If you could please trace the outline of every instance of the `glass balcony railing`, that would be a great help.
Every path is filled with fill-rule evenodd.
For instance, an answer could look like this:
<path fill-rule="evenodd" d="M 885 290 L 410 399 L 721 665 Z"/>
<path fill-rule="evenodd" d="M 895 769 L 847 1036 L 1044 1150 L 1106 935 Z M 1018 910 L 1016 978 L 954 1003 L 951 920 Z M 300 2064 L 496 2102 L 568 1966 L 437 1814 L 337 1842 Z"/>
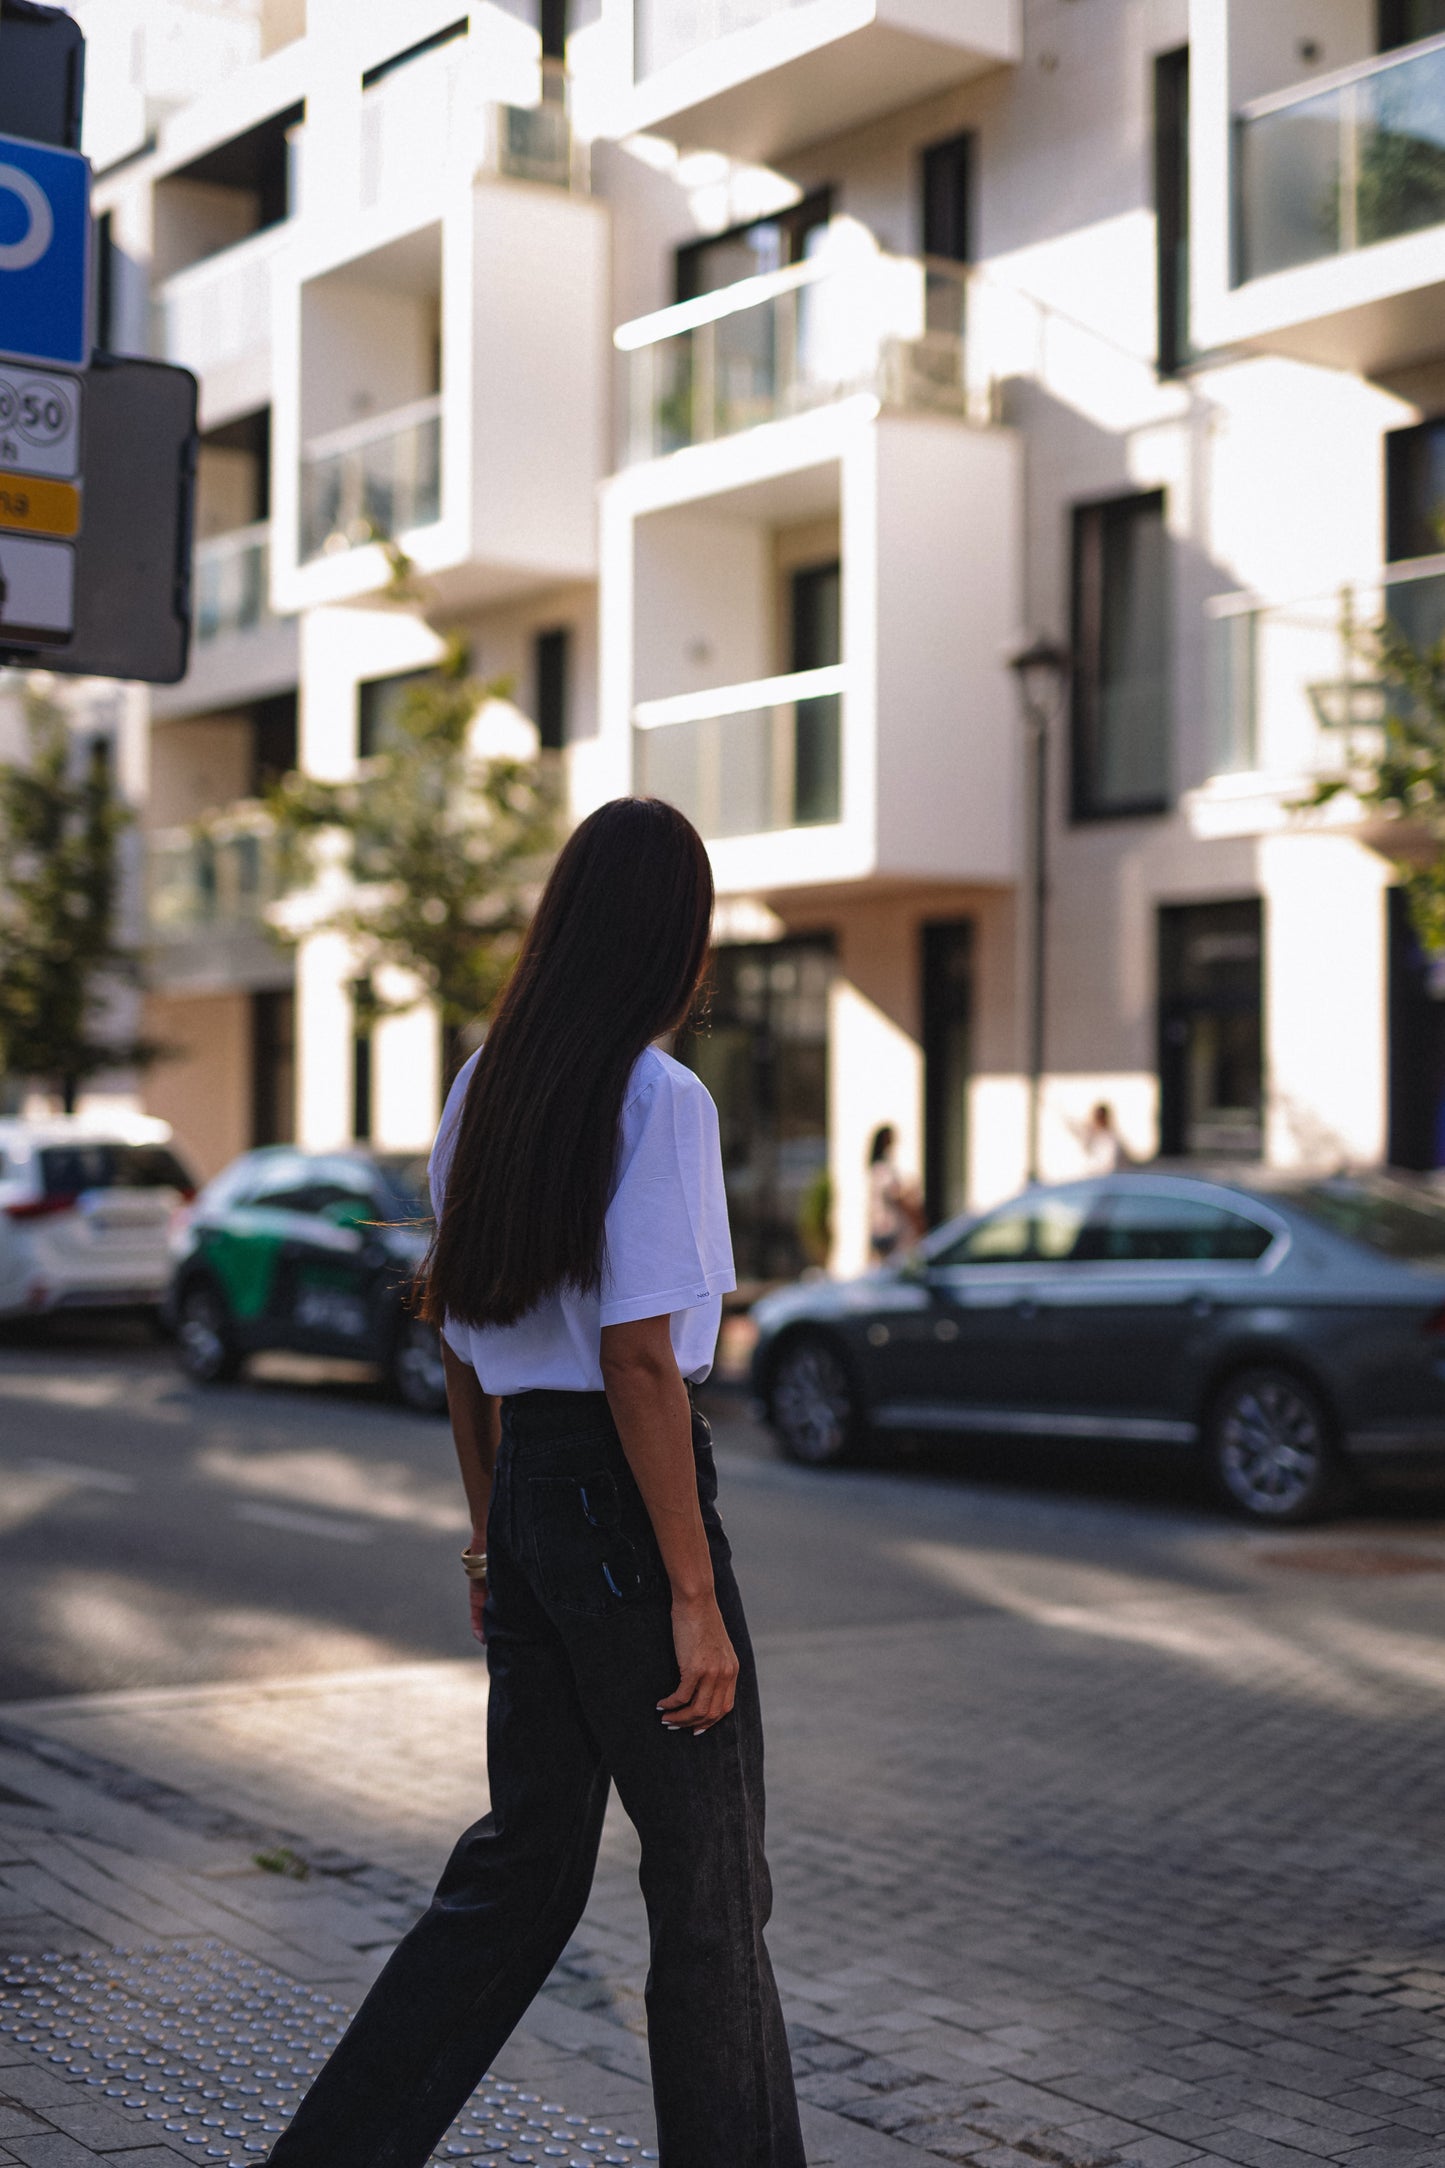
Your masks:
<path fill-rule="evenodd" d="M 1393 564 L 1372 580 L 1294 603 L 1266 604 L 1249 595 L 1222 595 L 1209 604 L 1211 772 L 1219 776 L 1263 771 L 1293 775 L 1325 773 L 1344 764 L 1350 731 L 1377 729 L 1390 713 L 1391 693 L 1378 677 L 1371 658 L 1370 630 L 1388 621 L 1424 652 L 1445 639 L 1445 556 Z"/>
<path fill-rule="evenodd" d="M 269 522 L 260 523 L 198 542 L 194 554 L 194 630 L 197 643 L 204 645 L 221 638 L 251 630 L 269 618 Z"/>
<path fill-rule="evenodd" d="M 305 561 L 340 553 L 435 523 L 441 517 L 441 400 L 439 395 L 311 440 L 304 450 L 301 467 L 300 557 Z"/>
<path fill-rule="evenodd" d="M 637 793 L 662 797 L 686 813 L 708 841 L 838 822 L 842 815 L 841 729 L 845 671 L 836 665 L 713 692 L 645 703 L 634 711 L 634 776 Z"/>
<path fill-rule="evenodd" d="M 1257 101 L 1244 110 L 1238 124 L 1241 281 L 1337 255 L 1445 222 L 1445 37 L 1437 37 L 1338 75 L 1326 84 Z"/>
<path fill-rule="evenodd" d="M 634 0 L 634 80 L 639 82 L 698 49 L 802 4 L 804 0 Z"/>
<path fill-rule="evenodd" d="M 155 831 L 147 837 L 147 914 L 149 939 L 156 945 L 174 944 L 209 937 L 242 937 L 265 933 L 267 909 L 281 897 L 279 846 L 270 825 L 257 819 L 205 833 L 190 828 Z"/>
<path fill-rule="evenodd" d="M 873 391 L 886 405 L 969 415 L 974 409 L 965 368 L 966 272 L 957 264 L 891 257 L 851 239 L 842 247 L 826 243 L 813 258 L 789 269 L 749 279 L 620 327 L 613 338 L 628 360 L 628 458 L 635 463 L 802 412 L 858 391 Z"/>

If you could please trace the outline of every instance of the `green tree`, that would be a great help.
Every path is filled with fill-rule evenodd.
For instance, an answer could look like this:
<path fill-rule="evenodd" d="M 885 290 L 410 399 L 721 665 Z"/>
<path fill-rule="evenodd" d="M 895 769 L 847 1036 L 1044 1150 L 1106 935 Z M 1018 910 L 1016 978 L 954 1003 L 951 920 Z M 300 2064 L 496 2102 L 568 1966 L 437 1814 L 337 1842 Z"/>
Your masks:
<path fill-rule="evenodd" d="M 304 925 L 344 933 L 356 956 L 363 1026 L 405 1005 L 377 993 L 378 974 L 388 965 L 412 975 L 438 1011 L 450 1075 L 466 1027 L 490 1014 L 515 959 L 541 878 L 558 843 L 559 787 L 554 770 L 541 760 L 478 755 L 469 740 L 481 704 L 509 693 L 506 681 L 484 683 L 469 675 L 463 644 L 452 640 L 436 670 L 407 690 L 384 744 L 345 781 L 325 781 L 294 773 L 271 790 L 267 802 L 283 838 L 283 880 L 292 895 L 306 894 Z"/>
<path fill-rule="evenodd" d="M 1343 772 L 1320 780 L 1305 806 L 1318 809 L 1348 794 L 1378 817 L 1371 825 L 1370 843 L 1396 867 L 1420 944 L 1431 957 L 1445 955 L 1445 636 L 1431 644 L 1417 643 L 1396 621 L 1388 620 L 1366 636 L 1362 644 L 1382 696 L 1383 715 L 1378 728 L 1351 737 Z"/>
<path fill-rule="evenodd" d="M 29 758 L 0 765 L 0 1067 L 8 1077 L 45 1086 L 70 1113 L 83 1083 L 101 1071 L 149 1062 L 160 1049 L 116 1033 L 112 1010 L 116 990 L 139 980 L 141 956 L 121 940 L 118 925 L 121 878 L 119 839 L 132 818 L 115 789 L 106 748 L 98 743 L 80 753 L 58 704 L 31 690 L 24 699 Z"/>

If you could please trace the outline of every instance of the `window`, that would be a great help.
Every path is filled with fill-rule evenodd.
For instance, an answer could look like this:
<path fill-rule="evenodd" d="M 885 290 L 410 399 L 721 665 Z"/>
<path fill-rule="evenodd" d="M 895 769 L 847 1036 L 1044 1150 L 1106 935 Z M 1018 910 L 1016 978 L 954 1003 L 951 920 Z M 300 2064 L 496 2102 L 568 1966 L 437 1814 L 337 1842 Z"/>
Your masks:
<path fill-rule="evenodd" d="M 1254 1261 L 1263 1255 L 1274 1239 L 1268 1227 L 1216 1205 L 1160 1193 L 1132 1192 L 1109 1200 L 1102 1223 L 1090 1232 L 1089 1255 L 1108 1262 Z"/>
<path fill-rule="evenodd" d="M 265 990 L 252 994 L 252 1141 L 256 1146 L 286 1143 L 295 1135 L 295 997 L 291 990 Z"/>
<path fill-rule="evenodd" d="M 679 247 L 676 262 L 676 298 L 681 301 L 726 288 L 745 278 L 781 269 L 807 258 L 811 237 L 828 223 L 831 213 L 831 191 L 824 188 L 808 196 L 791 209 Z"/>
<path fill-rule="evenodd" d="M 565 626 L 538 632 L 534 644 L 535 720 L 542 750 L 562 750 L 569 738 L 570 632 Z"/>
<path fill-rule="evenodd" d="M 1281 1199 L 1332 1232 L 1362 1244 L 1381 1255 L 1400 1260 L 1429 1262 L 1445 1260 L 1445 1204 L 1410 1191 L 1405 1185 L 1353 1177 L 1338 1178 L 1279 1190 Z"/>
<path fill-rule="evenodd" d="M 338 1159 L 321 1161 L 289 1156 L 266 1173 L 247 1202 L 256 1209 L 318 1217 L 324 1216 L 352 1225 L 373 1215 L 378 1205 L 370 1169 Z"/>
<path fill-rule="evenodd" d="M 1189 49 L 1185 47 L 1156 57 L 1154 75 L 1154 154 L 1157 249 L 1158 365 L 1161 375 L 1175 374 L 1189 357 L 1190 201 L 1189 141 Z"/>
<path fill-rule="evenodd" d="M 1445 418 L 1435 418 L 1386 434 L 1386 554 L 1390 563 L 1437 554 L 1445 545 Z"/>
<path fill-rule="evenodd" d="M 841 760 L 840 697 L 835 693 L 798 700 L 794 720 L 794 824 L 805 826 L 839 819 L 841 802 Z M 841 565 L 835 560 L 794 570 L 790 578 L 790 670 L 800 672 L 832 666 L 842 660 Z"/>
<path fill-rule="evenodd" d="M 295 689 L 261 699 L 251 704 L 251 760 L 250 795 L 257 797 L 296 768 L 298 756 L 298 699 Z"/>
<path fill-rule="evenodd" d="M 565 61 L 568 20 L 568 0 L 539 0 L 539 25 L 541 52 L 544 60 Z"/>
<path fill-rule="evenodd" d="M 1263 1148 L 1263 918 L 1259 898 L 1163 908 L 1159 918 L 1159 1014 L 1160 1146 L 1163 1156 L 1258 1158 Z"/>
<path fill-rule="evenodd" d="M 171 1151 L 163 1146 L 99 1142 L 43 1148 L 38 1155 L 43 1192 L 46 1198 L 79 1195 L 87 1191 L 103 1189 L 137 1190 L 172 1189 L 188 1196 L 195 1192 L 192 1178 Z"/>
<path fill-rule="evenodd" d="M 973 135 L 963 134 L 925 149 L 920 160 L 922 254 L 962 263 L 971 262 Z"/>
<path fill-rule="evenodd" d="M 353 1020 L 352 1071 L 352 1135 L 359 1142 L 369 1141 L 373 1131 L 373 1095 L 375 999 L 370 979 L 363 978 L 354 982 L 352 988 Z"/>
<path fill-rule="evenodd" d="M 1073 517 L 1073 813 L 1075 820 L 1160 813 L 1167 810 L 1171 777 L 1169 590 L 1165 497 L 1162 491 L 1077 507 Z"/>
<path fill-rule="evenodd" d="M 969 1091 L 971 1076 L 974 933 L 972 920 L 927 923 L 922 930 L 924 1102 L 924 1198 L 927 1217 L 933 1225 L 962 1213 L 966 1209 L 968 1178 Z"/>
<path fill-rule="evenodd" d="M 431 669 L 419 669 L 361 682 L 357 690 L 357 752 L 360 759 L 370 758 L 393 744 L 399 714 L 408 694 L 418 686 L 428 683 L 436 675 Z"/>
<path fill-rule="evenodd" d="M 1382 52 L 1445 32 L 1445 0 L 1379 0 L 1378 43 Z"/>
<path fill-rule="evenodd" d="M 983 1220 L 944 1252 L 934 1253 L 928 1262 L 935 1267 L 1036 1264 L 1065 1262 L 1075 1254 L 1097 1192 L 1092 1186 L 1085 1185 L 1032 1196 L 1005 1207 Z"/>

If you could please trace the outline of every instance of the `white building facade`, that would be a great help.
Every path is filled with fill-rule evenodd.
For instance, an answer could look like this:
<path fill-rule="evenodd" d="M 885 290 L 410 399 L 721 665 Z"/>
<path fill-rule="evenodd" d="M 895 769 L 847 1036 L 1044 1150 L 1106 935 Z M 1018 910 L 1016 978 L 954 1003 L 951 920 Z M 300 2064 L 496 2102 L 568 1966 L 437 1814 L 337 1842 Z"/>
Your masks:
<path fill-rule="evenodd" d="M 1130 1152 L 1434 1165 L 1445 1156 L 1445 1017 L 1386 862 L 1359 821 L 1298 811 L 1379 701 L 1341 627 L 1391 614 L 1425 640 L 1445 631 L 1445 0 L 600 0 L 600 7 L 314 0 L 260 13 L 256 46 L 100 177 L 105 334 L 195 367 L 203 385 L 196 650 L 188 679 L 151 697 L 147 804 L 155 1035 L 185 1049 L 144 1087 L 208 1170 L 253 1141 L 426 1143 L 438 1112 L 440 1037 L 423 1007 L 356 1038 L 352 958 L 327 934 L 282 952 L 262 932 L 269 846 L 250 800 L 289 764 L 336 777 L 364 758 L 400 685 L 436 658 L 438 632 L 386 600 L 388 537 L 402 544 L 484 676 L 505 671 L 567 771 L 576 812 L 629 789 L 672 797 L 707 835 L 721 899 L 710 1023 L 684 1045 L 720 1100 L 742 1276 L 791 1273 L 830 1207 L 834 1265 L 864 1261 L 868 1141 L 887 1122 L 934 1218 L 1008 1194 L 1036 1156 L 1045 1179 L 1079 1170 L 1090 1109 L 1107 1100 Z M 1049 690 L 1042 1074 L 1034 1079 L 1036 813 L 1014 654 L 1038 634 L 1072 654 L 1071 677 Z"/>

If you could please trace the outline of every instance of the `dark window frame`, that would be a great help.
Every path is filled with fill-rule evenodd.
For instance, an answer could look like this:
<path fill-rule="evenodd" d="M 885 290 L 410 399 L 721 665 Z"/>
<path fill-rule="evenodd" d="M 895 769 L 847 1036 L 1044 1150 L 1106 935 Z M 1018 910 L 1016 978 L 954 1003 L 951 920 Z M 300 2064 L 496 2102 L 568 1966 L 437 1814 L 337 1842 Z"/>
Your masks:
<path fill-rule="evenodd" d="M 1445 19 L 1435 31 L 1420 29 L 1411 22 L 1411 0 L 1378 0 L 1377 19 L 1377 46 L 1380 53 L 1395 50 L 1445 30 Z"/>
<path fill-rule="evenodd" d="M 1200 1019 L 1252 1015 L 1257 1019 L 1259 1143 L 1256 1153 L 1231 1149 L 1225 1158 L 1262 1157 L 1268 1110 L 1269 1075 L 1268 1010 L 1268 915 L 1263 893 L 1237 892 L 1230 894 L 1157 901 L 1155 908 L 1156 1072 L 1159 1082 L 1159 1153 L 1163 1159 L 1210 1156 L 1189 1148 L 1187 1072 L 1187 1032 Z M 1252 939 L 1256 946 L 1255 962 L 1240 971 L 1236 984 L 1221 978 L 1213 985 L 1188 984 L 1188 936 L 1208 913 L 1234 913 L 1238 921 L 1233 937 Z M 1229 939 L 1229 927 L 1220 923 L 1215 932 Z"/>
<path fill-rule="evenodd" d="M 572 646 L 572 628 L 567 625 L 538 628 L 533 638 L 534 716 L 541 750 L 558 752 L 564 749 L 571 737 Z"/>
<path fill-rule="evenodd" d="M 1104 573 L 1108 523 L 1112 517 L 1158 512 L 1167 553 L 1167 492 L 1163 488 L 1130 492 L 1077 503 L 1071 509 L 1071 602 L 1073 666 L 1070 701 L 1070 820 L 1075 826 L 1120 819 L 1159 818 L 1173 810 L 1170 788 L 1135 799 L 1101 803 L 1090 784 L 1099 756 L 1104 675 Z M 1163 727 L 1167 744 L 1172 738 L 1172 595 L 1166 595 L 1164 679 L 1165 691 Z"/>
<path fill-rule="evenodd" d="M 777 226 L 788 236 L 789 264 L 803 260 L 803 245 L 809 232 L 827 223 L 833 214 L 835 189 L 829 183 L 808 192 L 798 203 L 784 210 L 741 222 L 714 234 L 702 235 L 678 246 L 675 253 L 675 301 L 694 299 L 702 290 L 690 272 L 708 251 L 765 227 Z"/>
<path fill-rule="evenodd" d="M 1190 48 L 1186 45 L 1154 56 L 1154 197 L 1156 220 L 1157 324 L 1157 367 L 1161 378 L 1178 374 L 1192 358 L 1189 299 L 1191 191 L 1189 158 Z"/>
<path fill-rule="evenodd" d="M 369 89 L 395 71 L 428 53 L 467 36 L 470 28 L 469 19 L 464 16 L 381 60 L 363 72 L 361 82 L 363 91 Z"/>
<path fill-rule="evenodd" d="M 919 152 L 918 171 L 921 252 L 925 257 L 964 264 L 974 261 L 974 234 L 976 211 L 976 131 L 966 130 L 926 146 Z M 948 215 L 941 223 L 952 228 L 961 225 L 962 230 L 941 235 L 936 215 L 946 194 L 949 206 Z"/>

